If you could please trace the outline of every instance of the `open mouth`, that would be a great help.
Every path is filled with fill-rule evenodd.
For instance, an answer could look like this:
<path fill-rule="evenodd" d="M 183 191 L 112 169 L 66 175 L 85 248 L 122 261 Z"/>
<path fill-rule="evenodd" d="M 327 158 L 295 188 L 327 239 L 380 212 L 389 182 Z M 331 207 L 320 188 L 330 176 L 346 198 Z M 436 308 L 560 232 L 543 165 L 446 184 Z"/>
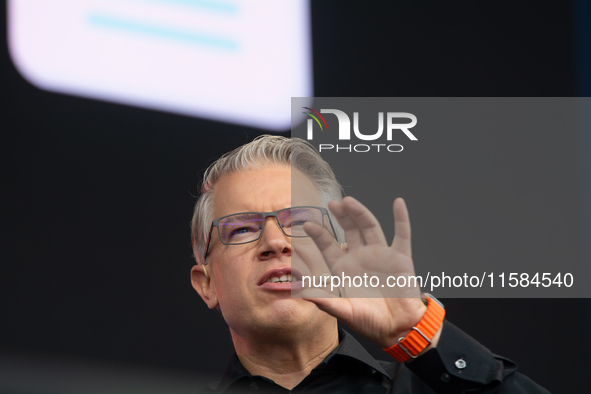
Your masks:
<path fill-rule="evenodd" d="M 266 282 L 277 283 L 291 283 L 292 281 L 292 274 L 290 273 L 286 274 L 281 275 L 281 277 L 276 276 L 270 277 L 266 280 Z"/>
<path fill-rule="evenodd" d="M 260 286 L 268 283 L 273 284 L 290 284 L 301 280 L 301 274 L 296 270 L 289 267 L 274 269 L 268 271 L 263 275 L 259 281 L 258 285 Z"/>

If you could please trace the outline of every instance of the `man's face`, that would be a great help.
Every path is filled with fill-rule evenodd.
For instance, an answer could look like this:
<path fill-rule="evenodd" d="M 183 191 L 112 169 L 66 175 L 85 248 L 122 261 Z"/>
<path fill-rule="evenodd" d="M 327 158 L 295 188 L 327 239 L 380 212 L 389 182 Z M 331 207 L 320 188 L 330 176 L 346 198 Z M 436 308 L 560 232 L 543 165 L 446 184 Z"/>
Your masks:
<path fill-rule="evenodd" d="M 240 245 L 225 245 L 220 241 L 217 229 L 213 230 L 209 251 L 207 268 L 211 278 L 210 282 L 211 290 L 220 306 L 223 316 L 233 332 L 241 336 L 256 335 L 267 335 L 271 332 L 279 330 L 286 334 L 297 331 L 300 327 L 321 324 L 335 324 L 334 318 L 319 310 L 313 303 L 292 297 L 288 286 L 270 286 L 263 284 L 270 272 L 290 271 L 291 267 L 292 251 L 292 239 L 283 233 L 274 217 L 267 217 L 260 240 Z M 320 206 L 317 192 L 311 180 L 298 170 L 293 170 L 288 166 L 268 165 L 260 169 L 238 172 L 222 177 L 214 188 L 214 218 L 241 212 L 269 212 L 292 206 L 300 205 Z M 292 200 L 292 181 L 295 190 L 303 192 Z M 322 258 L 316 248 L 315 259 Z M 208 301 L 210 307 L 215 306 Z"/>

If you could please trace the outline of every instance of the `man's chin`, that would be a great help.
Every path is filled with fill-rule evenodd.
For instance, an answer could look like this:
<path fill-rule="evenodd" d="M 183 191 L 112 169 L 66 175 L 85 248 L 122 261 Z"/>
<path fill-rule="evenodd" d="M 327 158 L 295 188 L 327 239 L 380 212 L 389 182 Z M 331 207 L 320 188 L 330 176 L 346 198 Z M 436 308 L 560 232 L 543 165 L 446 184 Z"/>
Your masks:
<path fill-rule="evenodd" d="M 301 327 L 308 327 L 313 321 L 318 320 L 319 314 L 325 314 L 318 309 L 314 303 L 298 298 L 293 298 L 290 297 L 277 300 L 266 308 L 264 320 L 271 327 L 288 331 L 301 329 Z"/>

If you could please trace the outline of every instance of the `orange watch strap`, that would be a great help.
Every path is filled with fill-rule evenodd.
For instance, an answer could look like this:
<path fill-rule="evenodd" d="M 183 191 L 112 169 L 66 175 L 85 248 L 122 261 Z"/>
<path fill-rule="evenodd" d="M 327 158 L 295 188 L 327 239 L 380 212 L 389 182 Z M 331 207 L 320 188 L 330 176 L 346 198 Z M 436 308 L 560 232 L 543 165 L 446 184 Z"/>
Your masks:
<path fill-rule="evenodd" d="M 429 297 L 425 297 L 427 301 L 427 309 L 421 320 L 411 330 L 405 337 L 399 338 L 398 343 L 388 348 L 382 348 L 386 352 L 399 362 L 403 362 L 415 357 L 430 344 L 432 339 L 439 329 L 445 317 L 445 309 L 441 306 L 439 302 Z"/>

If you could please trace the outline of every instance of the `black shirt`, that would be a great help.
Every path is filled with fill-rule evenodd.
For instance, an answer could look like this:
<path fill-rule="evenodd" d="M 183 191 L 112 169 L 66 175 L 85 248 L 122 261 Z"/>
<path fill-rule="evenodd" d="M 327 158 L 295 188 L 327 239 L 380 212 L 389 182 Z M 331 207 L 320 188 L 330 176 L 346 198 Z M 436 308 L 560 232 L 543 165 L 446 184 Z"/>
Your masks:
<path fill-rule="evenodd" d="M 417 394 L 438 393 L 549 393 L 516 370 L 516 363 L 502 357 L 495 355 L 449 322 L 445 321 L 437 348 L 430 350 L 410 363 L 399 363 L 394 360 L 388 361 L 376 361 L 349 333 L 339 330 L 339 344 L 309 375 L 290 391 L 261 376 L 253 376 L 242 366 L 235 353 L 231 359 L 220 382 L 206 388 L 201 392 L 230 393 L 381 393 L 413 393 Z"/>

